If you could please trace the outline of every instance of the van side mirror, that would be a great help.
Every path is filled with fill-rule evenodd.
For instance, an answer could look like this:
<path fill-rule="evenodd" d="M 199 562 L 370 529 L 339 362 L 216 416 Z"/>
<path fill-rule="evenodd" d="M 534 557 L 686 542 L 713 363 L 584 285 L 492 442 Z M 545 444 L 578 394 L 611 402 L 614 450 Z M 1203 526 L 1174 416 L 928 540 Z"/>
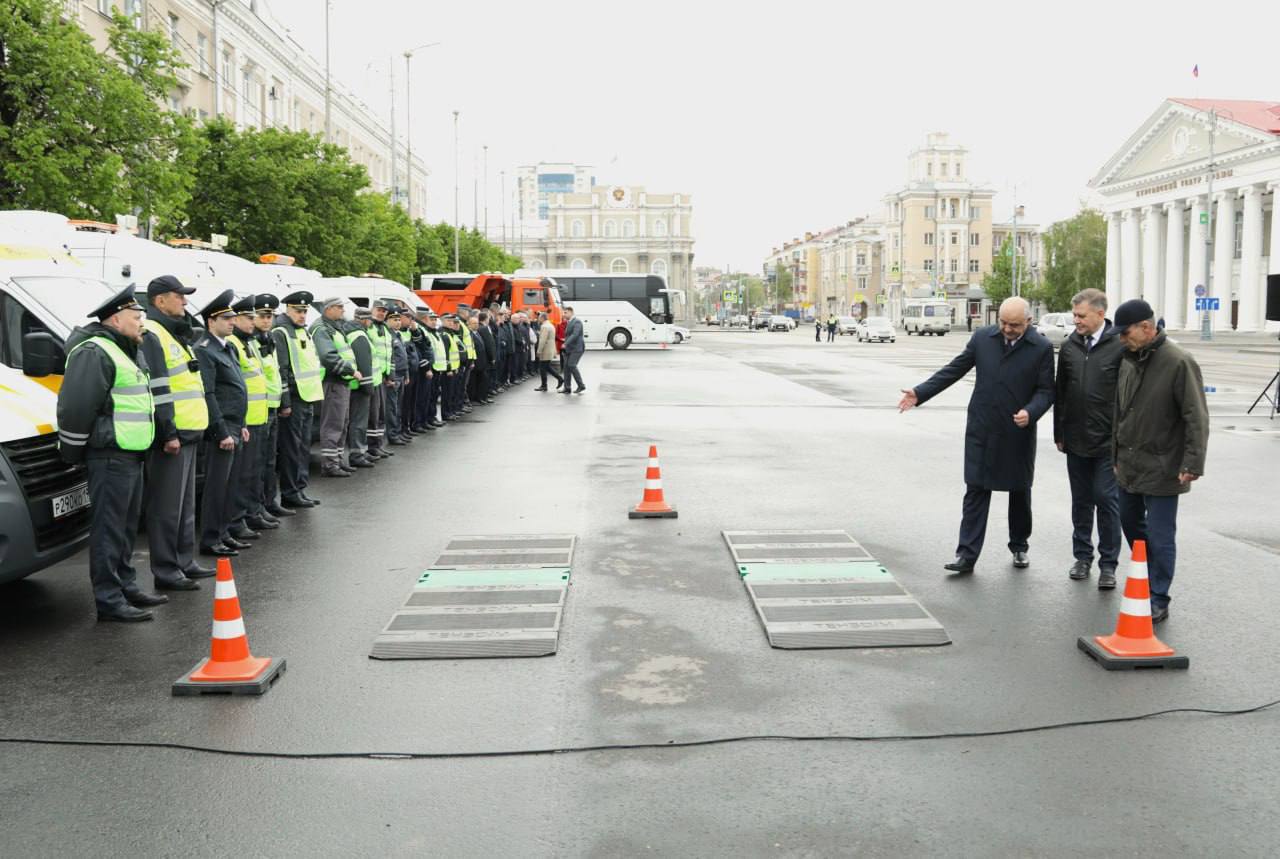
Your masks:
<path fill-rule="evenodd" d="M 44 331 L 28 332 L 23 338 L 23 370 L 25 375 L 36 377 L 61 374 L 65 371 L 66 359 L 61 346 L 51 333 Z"/>

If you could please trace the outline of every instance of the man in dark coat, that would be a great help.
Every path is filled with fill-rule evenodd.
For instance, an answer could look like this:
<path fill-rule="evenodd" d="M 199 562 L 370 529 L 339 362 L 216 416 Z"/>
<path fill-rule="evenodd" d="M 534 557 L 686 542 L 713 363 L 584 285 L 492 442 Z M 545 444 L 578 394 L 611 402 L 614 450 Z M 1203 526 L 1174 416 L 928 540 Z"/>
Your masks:
<path fill-rule="evenodd" d="M 497 340 L 491 326 L 491 311 L 483 310 L 478 313 L 479 324 L 478 335 L 484 342 L 486 357 L 484 386 L 481 392 L 482 400 L 487 403 L 495 402 L 493 397 L 497 384 L 497 371 L 499 364 Z"/>
<path fill-rule="evenodd" d="M 229 288 L 201 310 L 207 331 L 196 347 L 210 422 L 205 434 L 205 480 L 202 501 L 202 527 L 199 549 L 205 555 L 234 556 L 251 545 L 233 537 L 230 533 L 233 518 L 235 494 L 232 478 L 236 460 L 251 435 L 245 423 L 248 406 L 248 393 L 238 357 L 228 341 L 233 329 L 235 294 Z"/>
<path fill-rule="evenodd" d="M 928 401 L 976 368 L 976 383 L 968 406 L 965 445 L 965 493 L 962 520 L 955 561 L 943 567 L 957 573 L 972 573 L 984 542 L 992 490 L 1009 492 L 1009 546 L 1016 569 L 1028 567 L 1028 540 L 1032 530 L 1031 492 L 1036 448 L 1036 423 L 1051 407 L 1054 397 L 1053 347 L 1030 326 L 1030 306 L 1022 299 L 1014 296 L 1001 303 L 998 325 L 982 327 L 973 333 L 964 351 L 917 388 L 904 390 L 898 409 L 905 411 Z"/>
<path fill-rule="evenodd" d="M 1065 453 L 1072 497 L 1073 549 L 1075 561 L 1068 574 L 1072 580 L 1088 579 L 1094 555 L 1093 536 L 1095 513 L 1097 519 L 1099 570 L 1098 589 L 1107 590 L 1115 588 L 1121 537 L 1118 491 L 1111 454 L 1112 428 L 1117 376 L 1124 349 L 1112 324 L 1105 317 L 1107 302 L 1105 292 L 1087 288 L 1072 298 L 1075 329 L 1059 350 L 1054 411 L 1054 436 L 1057 449 Z"/>

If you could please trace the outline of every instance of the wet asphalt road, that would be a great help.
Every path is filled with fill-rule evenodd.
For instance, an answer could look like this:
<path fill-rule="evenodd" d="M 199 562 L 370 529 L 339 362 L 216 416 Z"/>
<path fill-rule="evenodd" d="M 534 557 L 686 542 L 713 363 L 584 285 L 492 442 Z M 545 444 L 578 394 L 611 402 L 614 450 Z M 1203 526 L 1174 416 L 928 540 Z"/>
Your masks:
<path fill-rule="evenodd" d="M 83 557 L 0 591 L 0 735 L 68 739 L 169 742 L 264 752 L 452 752 L 532 749 L 767 734 L 917 734 L 996 729 L 1136 714 L 1172 707 L 1240 708 L 1280 697 L 1276 524 L 1280 436 L 1265 418 L 1241 416 L 1275 366 L 1275 354 L 1204 349 L 1214 415 L 1208 474 L 1183 501 L 1173 615 L 1159 633 L 1193 662 L 1188 672 L 1105 673 L 1075 648 L 1076 636 L 1111 629 L 1120 597 L 1065 578 L 1071 559 L 1066 468 L 1042 422 L 1030 570 L 1010 569 L 999 499 L 976 576 L 945 577 L 958 523 L 965 383 L 905 417 L 894 412 L 898 389 L 920 380 L 964 344 L 961 336 L 880 344 L 813 344 L 810 332 L 758 334 L 697 331 L 692 342 L 671 350 L 588 354 L 583 369 L 590 391 L 579 398 L 534 392 L 532 382 L 353 480 L 314 482 L 324 506 L 292 518 L 236 561 L 235 572 L 254 652 L 288 659 L 288 673 L 262 698 L 170 698 L 169 685 L 207 651 L 212 588 L 174 596 L 155 622 L 132 627 L 95 623 Z M 0 745 L 0 855 L 786 855 L 1273 855 L 1280 826 L 1280 709 L 1232 718 L 1190 715 L 1005 737 L 892 743 L 770 741 L 697 748 L 441 760 L 290 760 L 218 756 L 171 750 Z M 367 659 L 371 641 L 451 535 L 572 532 L 580 537 L 558 655 L 539 659 L 385 662 Z M 943 648 L 816 652 L 770 650 L 719 531 L 768 528 L 844 528 L 862 541 L 947 628 L 955 643 Z M 679 506 L 679 520 L 633 521 L 649 442 L 658 444 L 668 500 Z"/>

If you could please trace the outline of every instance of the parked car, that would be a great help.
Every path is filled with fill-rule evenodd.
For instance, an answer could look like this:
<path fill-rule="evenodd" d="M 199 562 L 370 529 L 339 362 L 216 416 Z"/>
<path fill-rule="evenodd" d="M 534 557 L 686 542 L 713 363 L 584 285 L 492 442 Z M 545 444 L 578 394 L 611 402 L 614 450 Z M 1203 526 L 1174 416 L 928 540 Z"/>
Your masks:
<path fill-rule="evenodd" d="M 732 317 L 729 322 L 730 327 L 748 327 L 749 323 L 749 320 L 747 316 L 740 314 Z"/>
<path fill-rule="evenodd" d="M 768 327 L 768 331 L 793 331 L 796 327 L 795 319 L 784 315 L 778 314 L 770 317 Z"/>
<path fill-rule="evenodd" d="M 1042 316 L 1035 326 L 1038 332 L 1051 342 L 1055 347 L 1059 347 L 1074 330 L 1074 321 L 1071 313 L 1047 313 Z"/>
<path fill-rule="evenodd" d="M 842 316 L 837 319 L 837 333 L 842 336 L 847 334 L 856 336 L 859 319 L 855 317 L 849 316 Z"/>
<path fill-rule="evenodd" d="M 896 332 L 887 317 L 868 317 L 859 323 L 857 333 L 858 342 L 869 342 L 874 341 L 896 343 Z"/>
<path fill-rule="evenodd" d="M 772 315 L 771 312 L 764 311 L 754 313 L 751 318 L 751 327 L 753 330 L 758 329 L 767 329 L 769 325 L 769 321 Z"/>
<path fill-rule="evenodd" d="M 673 327 L 673 341 L 677 344 L 690 340 L 693 333 L 687 328 L 677 325 Z"/>

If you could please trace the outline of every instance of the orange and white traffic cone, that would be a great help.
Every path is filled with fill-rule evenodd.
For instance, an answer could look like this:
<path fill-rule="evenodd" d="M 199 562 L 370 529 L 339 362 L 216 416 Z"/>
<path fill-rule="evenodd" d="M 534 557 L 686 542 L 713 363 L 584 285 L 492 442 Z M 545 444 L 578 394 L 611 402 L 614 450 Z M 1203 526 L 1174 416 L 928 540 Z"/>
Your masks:
<path fill-rule="evenodd" d="M 1143 668 L 1189 668 L 1189 657 L 1179 655 L 1155 636 L 1151 614 L 1150 595 L 1145 541 L 1137 540 L 1133 546 L 1131 566 L 1128 573 L 1115 633 L 1107 636 L 1080 637 L 1078 646 L 1108 670 L 1121 670 Z"/>
<path fill-rule="evenodd" d="M 651 445 L 649 451 L 644 492 L 642 502 L 627 515 L 632 519 L 651 518 L 677 518 L 677 510 L 665 502 L 662 486 L 659 462 L 655 446 Z"/>
<path fill-rule="evenodd" d="M 216 693 L 263 694 L 285 668 L 285 659 L 255 658 L 250 651 L 229 559 L 221 556 L 217 563 L 211 649 L 210 657 L 197 664 L 194 669 L 175 682 L 172 688 L 173 695 L 190 695 Z"/>

